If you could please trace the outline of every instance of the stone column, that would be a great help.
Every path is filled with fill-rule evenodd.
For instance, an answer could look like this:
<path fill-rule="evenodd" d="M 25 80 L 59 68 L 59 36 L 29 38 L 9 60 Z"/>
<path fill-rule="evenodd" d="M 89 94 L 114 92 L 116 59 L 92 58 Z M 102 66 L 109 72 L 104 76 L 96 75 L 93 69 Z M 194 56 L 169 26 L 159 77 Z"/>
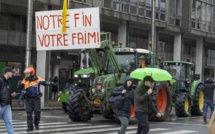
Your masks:
<path fill-rule="evenodd" d="M 196 41 L 196 57 L 195 68 L 196 68 L 195 72 L 196 74 L 200 74 L 200 78 L 202 81 L 203 77 L 203 69 L 204 67 L 202 66 L 204 65 L 203 62 L 204 55 L 203 57 L 204 53 L 204 39 L 205 38 L 201 37 Z"/>
<path fill-rule="evenodd" d="M 176 61 L 181 61 L 182 55 L 182 45 L 183 41 L 182 40 L 182 36 L 180 32 L 179 34 L 175 35 L 174 38 L 174 45 L 173 56 L 173 60 Z"/>
<path fill-rule="evenodd" d="M 49 77 L 50 61 L 50 52 L 44 51 L 37 51 L 37 56 L 36 71 L 36 75 L 42 78 L 47 81 L 49 81 Z M 46 103 L 47 104 L 48 104 L 49 96 L 48 87 L 45 87 L 41 85 L 40 88 L 40 90 L 42 93 L 43 94 L 41 98 L 41 107 L 44 107 Z"/>
<path fill-rule="evenodd" d="M 128 25 L 127 21 L 123 21 L 119 24 L 118 31 L 118 42 L 121 43 L 122 43 L 122 47 L 124 47 L 128 46 L 128 38 L 129 38 L 128 34 L 129 36 L 128 31 Z"/>

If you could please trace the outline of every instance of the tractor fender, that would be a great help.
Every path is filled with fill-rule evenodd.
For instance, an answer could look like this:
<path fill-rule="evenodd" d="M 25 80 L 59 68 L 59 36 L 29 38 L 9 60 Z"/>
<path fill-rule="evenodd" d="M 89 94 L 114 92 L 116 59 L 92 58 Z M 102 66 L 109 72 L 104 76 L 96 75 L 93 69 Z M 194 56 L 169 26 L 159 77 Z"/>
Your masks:
<path fill-rule="evenodd" d="M 193 81 L 191 85 L 190 94 L 191 96 L 195 96 L 196 92 L 196 88 L 197 88 L 199 84 L 203 84 L 204 83 L 198 80 L 194 80 L 196 81 Z"/>

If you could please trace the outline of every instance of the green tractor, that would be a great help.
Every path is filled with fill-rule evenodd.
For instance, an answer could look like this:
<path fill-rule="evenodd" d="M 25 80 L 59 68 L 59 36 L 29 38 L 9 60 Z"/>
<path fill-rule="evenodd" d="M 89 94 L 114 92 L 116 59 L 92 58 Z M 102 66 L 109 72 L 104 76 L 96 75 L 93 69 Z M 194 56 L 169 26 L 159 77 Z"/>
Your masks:
<path fill-rule="evenodd" d="M 203 83 L 199 80 L 199 75 L 195 75 L 195 68 L 194 64 L 190 62 L 178 61 L 163 61 L 161 64 L 162 69 L 166 70 L 171 74 L 173 78 L 171 82 L 170 82 L 172 101 L 171 107 L 175 107 L 175 110 L 177 117 L 186 117 L 191 115 L 194 116 L 198 116 L 202 115 L 203 111 L 204 101 L 203 87 Z"/>
<path fill-rule="evenodd" d="M 124 48 L 118 47 L 112 49 L 111 41 L 110 36 L 111 38 L 111 33 L 104 33 L 103 41 L 101 43 L 101 48 L 104 52 L 106 58 L 100 68 L 95 67 L 96 64 L 92 64 L 92 68 L 97 68 L 97 70 L 102 70 L 100 71 L 104 73 L 102 75 L 98 75 L 94 80 L 91 88 L 87 91 L 82 88 L 78 88 L 74 93 L 69 95 L 67 105 L 67 109 L 69 117 L 72 121 L 86 121 L 90 120 L 93 116 L 93 111 L 100 111 L 103 117 L 107 119 L 115 119 L 115 115 L 111 106 L 109 105 L 108 100 L 111 94 L 112 89 L 113 89 L 117 86 L 121 85 L 124 81 L 127 75 L 129 75 L 133 70 L 137 68 L 151 66 L 151 59 L 152 53 L 149 51 L 144 49 Z M 89 49 L 88 52 L 91 63 L 94 63 L 96 52 L 97 49 Z M 130 118 L 134 118 L 134 109 L 132 106 Z M 164 111 L 168 111 L 170 105 L 168 103 L 165 108 L 163 107 Z M 169 91 L 167 86 L 163 88 L 165 93 Z M 134 84 L 137 85 L 139 81 L 134 81 Z M 87 92 L 89 92 L 89 96 L 87 96 Z M 160 97 L 163 98 L 161 93 Z"/>
<path fill-rule="evenodd" d="M 80 88 L 84 89 L 84 90 L 87 94 L 88 97 L 89 95 L 89 89 L 92 85 L 94 78 L 102 73 L 100 67 L 101 69 L 102 64 L 105 59 L 104 58 L 104 53 L 102 49 L 98 49 L 97 48 L 95 57 L 92 64 L 89 60 L 89 65 L 93 64 L 94 67 L 87 67 L 87 52 L 84 50 L 79 53 L 79 63 L 81 62 L 83 63 L 83 67 L 81 70 L 75 71 L 73 77 L 73 81 L 72 83 L 68 83 L 66 84 L 62 93 L 60 93 L 60 101 L 62 104 L 62 108 L 65 113 L 67 113 L 67 108 L 68 96 L 69 98 L 71 93 L 72 95 L 76 89 Z M 81 55 L 83 55 L 83 58 L 81 58 Z"/>

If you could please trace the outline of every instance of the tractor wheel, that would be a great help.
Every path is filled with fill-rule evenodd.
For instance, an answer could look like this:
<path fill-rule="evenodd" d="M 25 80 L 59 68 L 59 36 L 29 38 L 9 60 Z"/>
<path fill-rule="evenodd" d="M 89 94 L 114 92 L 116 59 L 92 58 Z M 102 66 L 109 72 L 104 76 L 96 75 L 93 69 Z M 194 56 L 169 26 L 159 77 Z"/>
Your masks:
<path fill-rule="evenodd" d="M 162 117 L 161 118 L 157 118 L 155 113 L 150 112 L 149 116 L 149 120 L 152 121 L 161 121 L 161 122 L 166 120 L 169 114 L 169 111 L 171 103 L 171 97 L 169 89 L 167 85 L 165 84 L 160 84 L 157 88 L 157 90 L 153 91 L 153 92 L 151 96 L 152 102 L 156 108 L 157 108 L 158 112 L 162 113 Z"/>
<path fill-rule="evenodd" d="M 65 102 L 62 103 L 62 108 L 65 113 L 67 113 L 67 109 L 66 106 L 67 108 L 67 103 Z"/>
<path fill-rule="evenodd" d="M 84 90 L 83 89 L 79 89 L 75 91 L 73 95 L 71 95 L 68 97 L 67 108 L 67 112 L 69 116 L 69 118 L 73 121 L 86 121 L 91 120 L 93 114 L 91 109 L 90 106 L 87 101 L 84 97 L 86 94 Z"/>
<path fill-rule="evenodd" d="M 190 97 L 189 93 L 179 93 L 176 98 L 175 106 L 175 110 L 177 117 L 188 117 L 190 114 L 191 105 L 189 104 L 191 104 L 190 101 Z"/>
<path fill-rule="evenodd" d="M 200 84 L 196 87 L 196 89 L 193 99 L 193 105 L 191 109 L 191 114 L 194 116 L 201 116 L 203 114 L 204 100 L 203 85 L 202 83 Z"/>
<path fill-rule="evenodd" d="M 113 109 L 109 109 L 105 111 L 104 110 L 103 116 L 104 118 L 109 119 L 115 119 L 115 118 L 114 114 Z"/>

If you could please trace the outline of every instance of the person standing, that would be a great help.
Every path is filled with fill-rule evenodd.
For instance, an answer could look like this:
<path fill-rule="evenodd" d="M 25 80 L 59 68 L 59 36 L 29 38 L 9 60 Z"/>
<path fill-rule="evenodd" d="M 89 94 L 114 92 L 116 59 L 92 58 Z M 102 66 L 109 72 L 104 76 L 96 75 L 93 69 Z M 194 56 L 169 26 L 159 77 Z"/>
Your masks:
<path fill-rule="evenodd" d="M 124 84 L 112 90 L 111 94 L 113 95 L 111 96 L 117 96 L 121 95 L 123 96 L 123 100 L 117 100 L 115 101 L 120 101 L 119 105 L 114 108 L 114 111 L 118 119 L 120 120 L 121 126 L 120 131 L 119 129 L 118 134 L 125 134 L 126 130 L 126 129 L 128 125 L 130 114 L 131 108 L 133 101 L 133 93 L 134 95 L 133 83 L 132 79 L 129 77 L 127 77 L 124 82 Z M 119 106 L 120 104 L 120 108 Z"/>
<path fill-rule="evenodd" d="M 11 93 L 9 83 L 9 79 L 12 78 L 13 74 L 12 68 L 8 67 L 5 67 L 3 70 L 3 74 L 4 75 L 0 76 L 0 115 L 3 119 L 5 123 L 8 134 L 14 134 L 14 131 L 12 123 L 12 119 L 11 102 L 11 96 L 14 97 L 17 95 L 15 92 Z"/>
<path fill-rule="evenodd" d="M 203 92 L 204 94 L 204 105 L 203 114 L 203 118 L 204 122 L 202 123 L 207 124 L 207 115 L 208 107 L 210 107 L 211 112 L 210 117 L 212 116 L 214 109 L 213 100 L 214 96 L 214 92 L 215 86 L 212 79 L 211 78 L 207 78 L 204 84 Z"/>
<path fill-rule="evenodd" d="M 34 121 L 35 129 L 38 130 L 39 130 L 39 126 L 41 109 L 41 102 L 40 98 L 42 95 L 42 93 L 40 91 L 40 85 L 48 85 L 50 86 L 54 84 L 53 82 L 44 81 L 43 79 L 35 75 L 35 71 L 34 68 L 30 67 L 29 67 L 24 70 L 25 77 L 20 84 L 20 81 L 18 84 L 18 89 L 22 89 L 22 91 L 21 95 L 23 95 L 24 94 L 26 101 L 25 100 L 27 118 L 27 130 L 25 131 L 33 131 L 33 120 L 32 115 L 34 111 Z"/>
<path fill-rule="evenodd" d="M 152 102 L 151 97 L 152 89 L 150 87 L 152 86 L 152 82 L 154 81 L 150 76 L 146 76 L 144 79 L 137 88 L 134 93 L 134 100 L 135 116 L 138 121 L 138 128 L 136 134 L 148 134 L 149 130 L 150 130 L 148 118 L 149 110 L 149 108 L 152 109 L 153 113 L 156 114 L 157 117 L 161 117 L 161 115 L 157 110 Z"/>
<path fill-rule="evenodd" d="M 56 100 L 57 99 L 58 87 L 58 77 L 56 75 L 53 80 L 54 84 L 55 83 L 52 87 L 52 100 Z"/>

